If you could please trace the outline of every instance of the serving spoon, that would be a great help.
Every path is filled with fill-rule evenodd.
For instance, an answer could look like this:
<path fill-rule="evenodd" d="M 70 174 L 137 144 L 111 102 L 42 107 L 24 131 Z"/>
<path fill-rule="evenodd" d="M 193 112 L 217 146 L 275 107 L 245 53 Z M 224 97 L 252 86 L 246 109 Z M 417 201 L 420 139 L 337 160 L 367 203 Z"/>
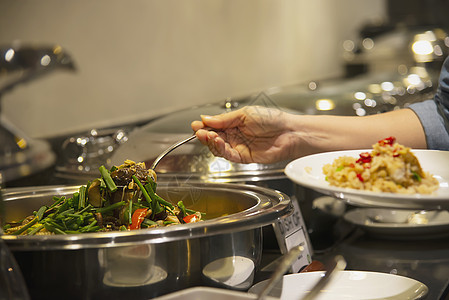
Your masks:
<path fill-rule="evenodd" d="M 180 146 L 185 144 L 196 138 L 196 137 L 195 133 L 187 138 L 175 143 L 169 147 L 157 157 L 156 158 L 151 166 L 151 169 L 154 170 L 160 161 L 168 154 Z"/>
<path fill-rule="evenodd" d="M 167 155 L 175 149 L 184 144 L 196 138 L 196 136 L 194 133 L 193 135 L 189 137 L 179 141 L 172 145 L 159 155 L 153 162 L 151 166 L 151 169 L 154 170 L 160 161 Z"/>
<path fill-rule="evenodd" d="M 153 162 L 151 166 L 151 169 L 154 170 L 160 161 L 167 155 L 175 149 L 182 145 L 187 143 L 196 138 L 196 133 L 192 133 L 194 134 L 188 137 L 175 143 L 168 148 L 157 157 Z M 200 129 L 207 130 L 211 130 L 211 128 L 209 127 L 205 127 Z"/>

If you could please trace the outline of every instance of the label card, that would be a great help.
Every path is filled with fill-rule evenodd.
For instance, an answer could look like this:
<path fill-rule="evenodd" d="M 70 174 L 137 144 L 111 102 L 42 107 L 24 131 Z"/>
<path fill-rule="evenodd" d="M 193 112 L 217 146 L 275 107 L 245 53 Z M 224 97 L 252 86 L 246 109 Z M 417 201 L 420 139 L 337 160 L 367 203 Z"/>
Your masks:
<path fill-rule="evenodd" d="M 292 273 L 297 273 L 304 267 L 310 264 L 312 261 L 313 250 L 310 241 L 302 215 L 297 199 L 292 196 L 293 213 L 278 220 L 273 224 L 275 234 L 282 254 L 286 254 L 291 249 L 295 246 L 300 245 L 304 247 L 304 250 L 298 258 L 292 265 L 291 270 Z"/>

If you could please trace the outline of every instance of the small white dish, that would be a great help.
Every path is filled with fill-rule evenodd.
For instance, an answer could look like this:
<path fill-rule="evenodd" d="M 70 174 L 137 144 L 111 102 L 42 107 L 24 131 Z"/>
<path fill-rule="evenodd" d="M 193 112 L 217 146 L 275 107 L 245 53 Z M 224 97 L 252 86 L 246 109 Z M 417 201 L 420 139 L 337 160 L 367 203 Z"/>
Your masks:
<path fill-rule="evenodd" d="M 439 211 L 428 211 L 418 212 L 415 210 L 397 210 L 374 208 L 358 208 L 347 212 L 344 216 L 345 220 L 361 228 L 371 234 L 386 238 L 403 239 L 430 239 L 449 235 L 449 212 L 445 210 Z M 419 216 L 418 222 L 416 222 L 416 216 Z"/>
<path fill-rule="evenodd" d="M 205 277 L 208 278 L 214 282 L 230 288 L 241 289 L 248 289 L 253 282 L 255 269 L 255 264 L 251 259 L 241 256 L 231 256 L 229 257 L 221 258 L 211 262 L 204 267 L 202 272 Z"/>
<path fill-rule="evenodd" d="M 333 276 L 328 283 L 315 300 L 365 300 L 386 299 L 393 300 L 422 299 L 427 295 L 428 291 L 427 286 L 416 280 L 406 277 L 385 273 L 357 271 L 340 271 Z M 306 295 L 317 281 L 324 275 L 324 272 L 315 272 L 301 273 L 286 275 L 283 278 L 283 282 L 276 286 L 269 295 L 280 298 L 282 300 L 297 300 Z M 257 294 L 268 281 L 263 281 L 250 288 L 249 293 Z"/>
<path fill-rule="evenodd" d="M 360 206 L 400 208 L 407 209 L 438 209 L 449 207 L 449 168 L 446 167 L 449 163 L 449 151 L 425 150 L 414 150 L 413 152 L 418 159 L 424 171 L 433 174 L 439 182 L 439 189 L 431 195 L 416 194 L 383 193 L 331 186 L 325 179 L 322 168 L 325 164 L 332 163 L 337 157 L 346 156 L 358 157 L 360 153 L 372 151 L 371 150 L 358 150 L 340 151 L 323 153 L 311 155 L 297 159 L 289 163 L 285 169 L 285 174 L 294 182 L 298 184 L 315 190 L 322 193 L 336 198 L 345 200 L 349 203 Z"/>

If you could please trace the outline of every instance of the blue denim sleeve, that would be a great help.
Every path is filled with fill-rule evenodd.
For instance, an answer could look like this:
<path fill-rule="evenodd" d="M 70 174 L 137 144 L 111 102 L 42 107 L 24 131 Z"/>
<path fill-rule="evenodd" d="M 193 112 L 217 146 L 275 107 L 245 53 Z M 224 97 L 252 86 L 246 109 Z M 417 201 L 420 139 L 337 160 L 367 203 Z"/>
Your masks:
<path fill-rule="evenodd" d="M 417 115 L 420 120 L 425 132 L 428 149 L 439 150 L 449 150 L 449 56 L 444 62 L 440 76 L 439 82 L 439 86 L 433 100 L 429 100 L 413 104 L 409 106 Z"/>

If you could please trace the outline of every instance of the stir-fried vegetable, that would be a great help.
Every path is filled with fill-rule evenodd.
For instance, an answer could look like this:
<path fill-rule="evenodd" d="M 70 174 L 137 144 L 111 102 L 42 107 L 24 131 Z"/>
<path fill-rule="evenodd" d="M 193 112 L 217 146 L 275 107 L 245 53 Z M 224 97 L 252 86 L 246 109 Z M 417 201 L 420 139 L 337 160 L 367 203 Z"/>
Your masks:
<path fill-rule="evenodd" d="M 74 193 L 71 198 L 61 197 L 53 197 L 54 203 L 49 206 L 42 206 L 30 216 L 19 222 L 10 222 L 5 225 L 4 230 L 5 234 L 18 235 L 57 234 L 66 234 L 120 230 L 129 230 L 196 222 L 201 221 L 202 214 L 186 208 L 181 200 L 175 205 L 165 200 L 156 193 L 156 175 L 153 170 L 146 169 L 144 163 L 136 163 L 127 159 L 123 165 L 114 167 L 109 170 L 102 166 L 100 168 L 101 177 L 80 187 L 78 192 Z"/>

